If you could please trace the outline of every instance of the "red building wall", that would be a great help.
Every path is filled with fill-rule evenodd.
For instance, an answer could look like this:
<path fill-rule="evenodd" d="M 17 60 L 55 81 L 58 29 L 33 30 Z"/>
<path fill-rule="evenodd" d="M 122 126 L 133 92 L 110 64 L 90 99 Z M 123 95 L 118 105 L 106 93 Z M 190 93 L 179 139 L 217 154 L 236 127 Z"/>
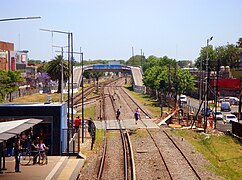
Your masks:
<path fill-rule="evenodd" d="M 14 51 L 14 45 L 15 44 L 11 43 L 0 41 L 0 52 L 4 52 L 9 51 L 7 52 L 11 51 Z M 6 57 L 2 57 L 1 55 L 0 60 L 0 70 L 8 70 L 8 62 L 7 57 L 9 54 L 10 53 L 6 53 Z"/>
<path fill-rule="evenodd" d="M 218 79 L 218 88 L 223 88 L 236 89 L 240 89 L 240 79 L 234 78 L 228 78 L 224 79 Z M 216 86 L 216 80 L 211 80 L 211 86 L 214 87 Z"/>

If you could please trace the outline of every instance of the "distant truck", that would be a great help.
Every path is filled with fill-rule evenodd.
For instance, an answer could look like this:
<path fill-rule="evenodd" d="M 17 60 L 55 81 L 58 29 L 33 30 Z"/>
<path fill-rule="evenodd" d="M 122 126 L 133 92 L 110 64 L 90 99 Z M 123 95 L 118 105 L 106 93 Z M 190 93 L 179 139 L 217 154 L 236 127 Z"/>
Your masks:
<path fill-rule="evenodd" d="M 231 111 L 230 103 L 228 102 L 221 102 L 221 111 Z"/>
<path fill-rule="evenodd" d="M 185 103 L 186 104 L 187 103 L 187 99 L 186 95 L 180 95 L 180 99 L 181 103 Z"/>

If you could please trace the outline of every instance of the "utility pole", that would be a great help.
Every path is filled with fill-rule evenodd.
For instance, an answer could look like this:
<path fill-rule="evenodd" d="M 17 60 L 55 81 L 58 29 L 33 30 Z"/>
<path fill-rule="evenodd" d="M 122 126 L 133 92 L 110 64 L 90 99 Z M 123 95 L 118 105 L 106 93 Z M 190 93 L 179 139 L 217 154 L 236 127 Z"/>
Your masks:
<path fill-rule="evenodd" d="M 211 37 L 208 39 L 207 38 L 206 54 L 206 77 L 207 75 L 206 79 L 205 88 L 204 94 L 205 92 L 204 101 L 205 99 L 204 104 L 204 132 L 206 132 L 207 124 L 208 114 L 207 110 L 208 112 L 208 89 L 209 77 L 210 73 L 208 69 L 209 62 L 208 51 L 209 43 L 213 38 L 213 36 Z"/>
<path fill-rule="evenodd" d="M 142 62 L 143 58 L 142 57 L 142 48 L 141 51 L 141 59 L 140 57 L 141 61 L 141 69 L 143 64 Z"/>
<path fill-rule="evenodd" d="M 70 115 L 69 117 L 70 113 L 70 78 L 71 73 L 70 68 L 71 70 L 71 61 L 73 60 L 69 58 L 72 57 L 73 57 L 73 52 L 71 53 L 72 55 L 70 55 L 70 49 L 74 50 L 73 49 L 73 41 L 71 41 L 72 33 L 63 31 L 56 30 L 40 29 L 41 31 L 45 31 L 53 33 L 57 33 L 66 34 L 68 37 L 68 68 L 69 72 L 68 79 L 68 94 L 67 111 L 68 116 L 67 119 L 67 152 L 69 155 L 70 151 L 69 143 L 70 137 Z M 73 115 L 73 105 L 71 108 L 72 109 L 71 112 Z M 72 122 L 73 124 L 73 120 L 72 118 Z M 72 49 L 71 47 L 72 45 Z"/>
<path fill-rule="evenodd" d="M 135 59 L 134 56 L 134 48 L 132 46 L 132 53 L 133 65 L 134 66 Z"/>
<path fill-rule="evenodd" d="M 216 79 L 215 94 L 215 114 L 214 125 L 214 129 L 216 129 L 217 115 L 217 109 L 218 103 L 217 105 L 219 95 L 218 90 L 218 82 L 219 76 L 220 64 L 220 60 L 218 60 L 218 62 L 216 72 Z"/>
<path fill-rule="evenodd" d="M 83 66 L 83 62 L 84 56 L 82 52 L 81 54 L 82 62 L 81 60 L 82 64 L 81 62 L 82 70 L 82 76 L 81 80 L 82 84 L 82 143 L 84 143 L 84 84 L 83 79 L 84 81 L 83 75 L 84 71 Z"/>
<path fill-rule="evenodd" d="M 201 104 L 202 98 L 203 80 L 204 76 L 203 75 L 203 67 L 202 69 L 203 65 L 203 61 L 201 58 L 200 65 L 200 74 L 199 89 L 199 104 Z"/>

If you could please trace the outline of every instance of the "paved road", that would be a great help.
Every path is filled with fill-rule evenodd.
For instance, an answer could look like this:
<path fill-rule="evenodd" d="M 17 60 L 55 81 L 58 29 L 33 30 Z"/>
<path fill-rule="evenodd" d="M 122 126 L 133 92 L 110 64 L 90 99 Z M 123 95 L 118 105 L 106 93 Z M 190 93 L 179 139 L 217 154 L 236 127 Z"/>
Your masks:
<path fill-rule="evenodd" d="M 223 124 L 225 123 L 221 120 L 219 120 L 218 122 L 217 120 L 216 127 L 217 129 L 224 132 L 231 131 L 232 129 L 232 125 L 230 124 Z M 200 108 L 199 107 L 199 100 L 193 98 L 187 97 L 188 100 L 187 105 L 188 105 L 195 108 L 196 109 Z M 232 112 L 238 112 L 238 105 L 231 105 L 231 111 L 222 112 L 223 116 L 225 114 L 228 114 Z M 220 108 L 220 104 L 219 102 L 218 109 L 216 110 L 220 111 L 221 110 Z M 241 121 L 238 122 L 242 123 Z M 203 106 L 202 107 L 203 109 Z"/>

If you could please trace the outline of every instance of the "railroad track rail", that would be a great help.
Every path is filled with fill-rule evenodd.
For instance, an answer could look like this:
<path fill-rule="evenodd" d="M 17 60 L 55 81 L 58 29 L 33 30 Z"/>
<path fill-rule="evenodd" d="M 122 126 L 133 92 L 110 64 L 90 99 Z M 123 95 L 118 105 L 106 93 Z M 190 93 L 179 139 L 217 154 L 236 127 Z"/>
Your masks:
<path fill-rule="evenodd" d="M 117 120 L 119 125 L 119 131 L 122 143 L 123 151 L 123 176 L 124 180 L 127 180 L 130 175 L 133 178 L 131 179 L 135 179 L 135 172 L 131 170 L 134 170 L 135 170 L 134 161 L 130 161 L 132 162 L 131 165 L 130 165 L 128 160 L 133 159 L 133 154 L 131 142 L 128 134 L 125 130 L 125 133 L 124 131 L 119 120 Z M 102 174 L 104 170 L 105 164 L 106 155 L 107 149 L 107 140 L 106 136 L 107 128 L 106 123 L 107 125 L 107 121 L 105 118 L 105 125 L 104 132 L 105 130 L 104 139 L 104 145 L 103 152 L 101 160 L 100 167 L 98 173 L 98 179 L 100 179 L 102 178 Z M 115 114 L 117 107 L 117 106 L 114 101 L 114 100 L 111 95 L 110 88 L 114 88 L 111 86 L 109 86 L 108 89 L 109 98 L 111 101 L 112 106 L 114 114 Z M 102 97 L 103 95 L 104 99 L 108 97 L 103 94 L 105 93 L 102 93 Z M 128 165 L 129 166 L 131 167 L 129 168 L 131 171 L 129 173 L 128 169 Z M 131 157 L 129 159 L 128 155 L 128 153 Z M 106 104 L 105 102 L 104 104 Z"/>
<path fill-rule="evenodd" d="M 98 172 L 97 177 L 98 180 L 101 180 L 102 175 L 105 161 L 107 146 L 107 138 L 106 134 L 107 130 L 107 124 L 105 116 L 105 112 L 106 108 L 105 103 L 104 88 L 102 85 L 101 89 L 102 105 L 102 107 L 101 107 L 100 108 L 100 117 L 103 117 L 104 121 L 104 131 L 103 140 L 104 144 L 103 147 L 103 151 L 101 160 Z M 103 109 L 103 113 L 102 114 L 101 109 Z M 100 107 L 101 105 L 100 103 Z"/>
<path fill-rule="evenodd" d="M 92 85 L 88 87 L 84 89 L 83 95 L 84 93 L 84 98 L 86 98 L 96 89 L 96 85 Z M 74 98 L 73 101 L 73 106 L 77 106 L 81 104 L 80 103 L 82 99 L 82 92 L 78 93 L 72 98 Z M 99 85 L 100 87 L 105 86 L 109 86 L 113 84 L 121 78 L 118 78 L 120 77 L 116 78 L 106 81 L 99 83 Z M 97 97 L 92 97 L 87 99 L 87 100 L 96 99 L 94 98 L 99 98 L 99 96 L 95 96 Z"/>
<path fill-rule="evenodd" d="M 149 114 L 144 110 L 142 108 L 134 99 L 121 87 L 116 87 L 119 91 L 123 98 L 132 111 L 134 106 L 138 107 L 141 111 L 142 114 L 149 118 L 151 118 Z M 194 174 L 193 177 L 200 180 L 201 178 L 195 169 L 192 164 L 176 143 L 167 132 L 167 131 L 163 129 L 161 130 L 170 141 L 176 149 L 180 152 L 180 156 L 182 156 L 183 160 L 187 163 L 189 167 Z M 176 179 L 176 177 L 174 177 L 174 173 L 172 171 L 170 167 L 171 165 L 167 163 L 166 159 L 168 158 L 166 157 L 164 157 L 164 152 L 162 152 L 160 147 L 156 139 L 150 130 L 146 128 L 146 130 L 154 143 L 159 153 L 162 160 L 169 175 L 170 179 Z M 146 126 L 144 122 L 141 119 L 141 121 L 145 127 Z"/>

